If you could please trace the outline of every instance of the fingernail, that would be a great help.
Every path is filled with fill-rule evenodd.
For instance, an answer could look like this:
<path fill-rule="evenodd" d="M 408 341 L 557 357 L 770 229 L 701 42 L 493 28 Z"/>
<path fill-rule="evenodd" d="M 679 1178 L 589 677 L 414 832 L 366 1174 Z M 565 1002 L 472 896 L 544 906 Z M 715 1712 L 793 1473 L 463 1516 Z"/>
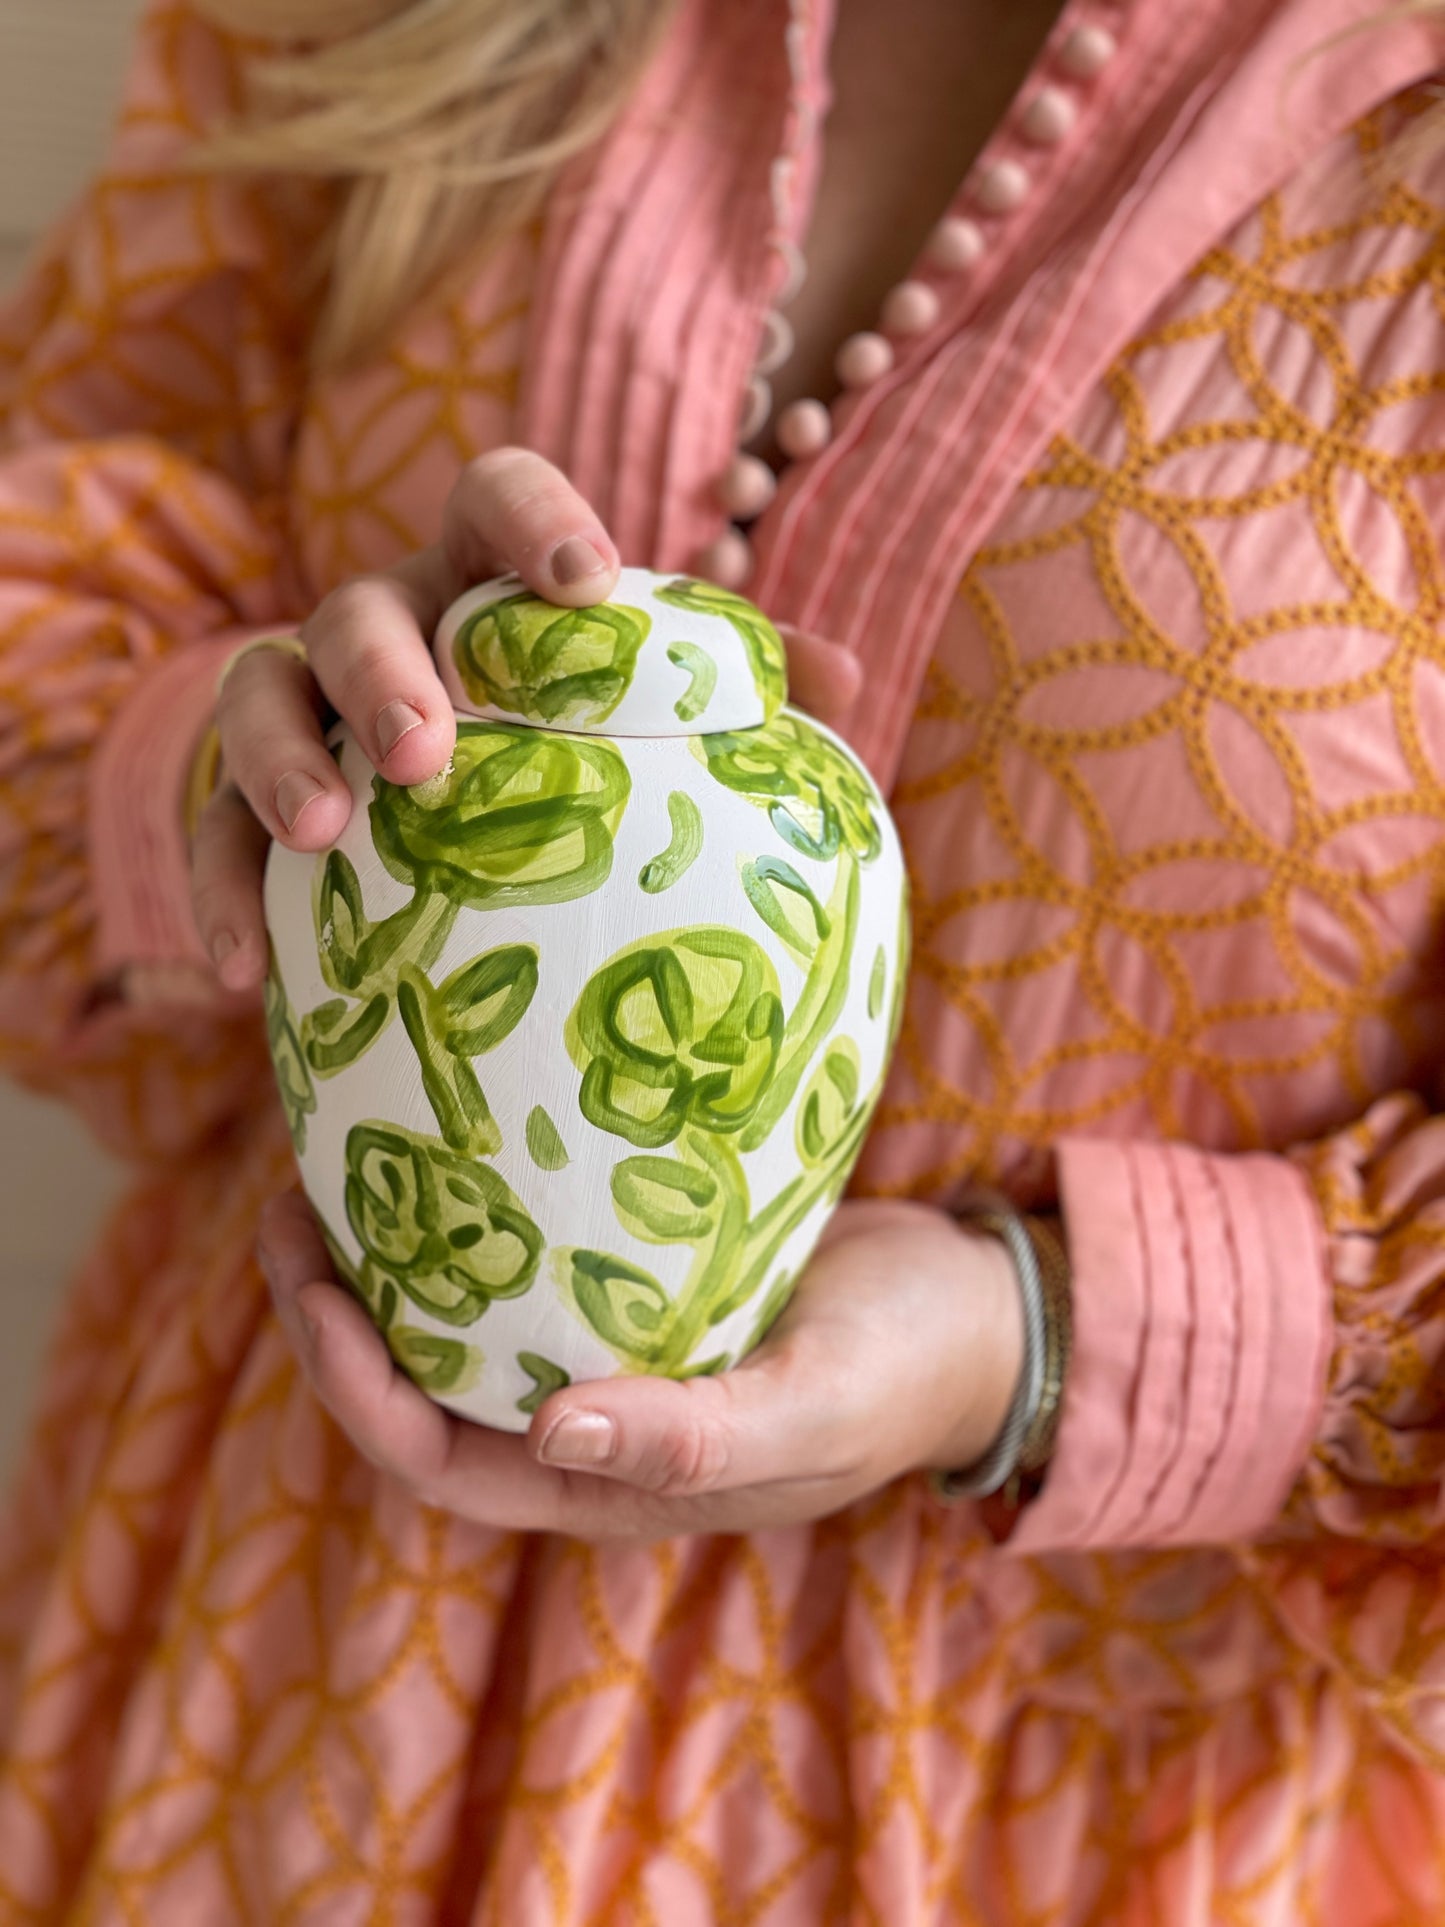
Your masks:
<path fill-rule="evenodd" d="M 616 1448 L 616 1428 L 613 1421 L 604 1414 L 590 1411 L 572 1411 L 560 1416 L 544 1435 L 539 1448 L 539 1456 L 545 1463 L 564 1466 L 594 1466 L 606 1463 L 614 1456 Z"/>
<path fill-rule="evenodd" d="M 423 723 L 425 719 L 421 712 L 405 701 L 395 700 L 384 707 L 377 716 L 374 725 L 378 747 L 384 761 L 404 737 Z"/>
<path fill-rule="evenodd" d="M 211 941 L 210 950 L 212 960 L 218 971 L 227 958 L 233 954 L 238 947 L 238 938 L 228 929 L 223 929 L 215 933 Z"/>
<path fill-rule="evenodd" d="M 277 783 L 273 795 L 276 809 L 288 831 L 294 830 L 296 824 L 306 807 L 324 792 L 322 786 L 311 777 L 300 771 L 286 773 Z"/>
<path fill-rule="evenodd" d="M 550 571 L 556 584 L 568 586 L 607 571 L 608 565 L 598 550 L 583 538 L 575 536 L 564 540 L 553 550 L 549 561 Z"/>

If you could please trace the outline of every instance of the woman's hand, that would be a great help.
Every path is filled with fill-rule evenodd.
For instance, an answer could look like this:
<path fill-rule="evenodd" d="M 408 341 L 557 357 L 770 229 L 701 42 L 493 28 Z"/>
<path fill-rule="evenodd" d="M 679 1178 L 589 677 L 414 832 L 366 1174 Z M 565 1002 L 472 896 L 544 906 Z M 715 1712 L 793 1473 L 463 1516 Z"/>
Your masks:
<path fill-rule="evenodd" d="M 277 1309 L 317 1396 L 363 1455 L 425 1502 L 490 1528 L 547 1531 L 588 1538 L 747 1531 L 824 1516 L 917 1467 L 963 1467 L 982 1457 L 1003 1424 L 1022 1364 L 1022 1314 L 1011 1262 L 1000 1241 L 967 1231 L 940 1211 L 917 1204 L 865 1201 L 842 1204 L 783 1316 L 759 1349 L 731 1373 L 682 1381 L 632 1377 L 572 1385 L 544 1401 L 523 1438 L 460 1421 L 435 1404 L 399 1371 L 363 1308 L 335 1283 L 315 1221 L 299 1193 L 276 1199 L 264 1217 L 260 1253 Z"/>
<path fill-rule="evenodd" d="M 556 468 L 528 450 L 503 447 L 472 462 L 461 474 L 445 506 L 441 542 L 389 570 L 342 585 L 324 600 L 301 630 L 307 663 L 275 650 L 252 650 L 225 680 L 217 717 L 227 781 L 200 818 L 193 849 L 193 902 L 197 926 L 225 990 L 254 990 L 265 974 L 267 952 L 261 889 L 266 850 L 273 837 L 297 852 L 325 850 L 338 837 L 350 816 L 351 796 L 324 742 L 321 721 L 327 702 L 347 721 L 376 769 L 391 782 L 414 785 L 443 770 L 456 740 L 453 711 L 430 654 L 429 639 L 445 608 L 471 585 L 515 570 L 533 591 L 564 607 L 603 600 L 615 586 L 619 554 L 597 517 Z M 814 638 L 790 637 L 788 653 L 794 700 L 827 721 L 841 721 L 858 690 L 858 666 L 843 650 Z"/>

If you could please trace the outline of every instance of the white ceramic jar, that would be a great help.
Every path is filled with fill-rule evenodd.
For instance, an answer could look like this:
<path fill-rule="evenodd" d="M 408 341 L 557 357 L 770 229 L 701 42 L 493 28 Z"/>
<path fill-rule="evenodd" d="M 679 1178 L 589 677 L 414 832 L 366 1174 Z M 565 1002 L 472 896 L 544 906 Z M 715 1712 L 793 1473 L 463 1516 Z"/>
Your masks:
<path fill-rule="evenodd" d="M 543 1396 L 566 1382 L 632 1371 L 680 1376 L 725 1369 L 749 1351 L 781 1309 L 856 1161 L 896 1037 L 908 951 L 905 872 L 895 831 L 872 780 L 840 739 L 785 704 L 787 674 L 779 635 L 751 604 L 709 584 L 627 568 L 607 605 L 559 610 L 505 577 L 461 597 L 438 628 L 435 653 L 459 714 L 457 752 L 446 775 L 409 791 L 380 780 L 344 726 L 332 738 L 356 805 L 339 843 L 319 858 L 272 847 L 265 889 L 273 959 L 266 1001 L 272 1052 L 305 1186 L 338 1264 L 410 1375 L 445 1406 L 484 1424 L 521 1431 Z"/>

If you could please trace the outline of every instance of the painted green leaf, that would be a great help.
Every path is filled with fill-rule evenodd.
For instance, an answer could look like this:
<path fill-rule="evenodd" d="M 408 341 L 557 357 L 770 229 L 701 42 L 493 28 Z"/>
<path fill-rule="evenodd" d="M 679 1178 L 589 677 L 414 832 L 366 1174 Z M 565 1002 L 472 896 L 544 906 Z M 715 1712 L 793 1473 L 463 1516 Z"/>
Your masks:
<path fill-rule="evenodd" d="M 349 1004 L 343 999 L 330 1000 L 308 1013 L 302 1021 L 301 1036 L 307 1061 L 318 1076 L 329 1077 L 357 1061 L 388 1023 L 392 1008 L 390 999 L 379 993 L 364 1005 Z"/>
<path fill-rule="evenodd" d="M 307 1117 L 315 1112 L 317 1102 L 314 1084 L 306 1058 L 294 1011 L 287 996 L 273 947 L 263 994 L 265 1023 L 271 1058 L 288 1127 L 297 1152 L 304 1153 L 307 1140 Z"/>
<path fill-rule="evenodd" d="M 457 672 L 472 701 L 547 724 L 595 725 L 611 715 L 631 685 L 639 652 L 652 624 L 642 610 L 615 604 L 563 610 L 526 590 L 481 608 L 462 624 L 451 646 Z"/>
<path fill-rule="evenodd" d="M 651 1360 L 665 1331 L 672 1307 L 666 1291 L 652 1274 L 614 1255 L 581 1248 L 570 1253 L 570 1289 L 580 1314 L 603 1343 L 626 1360 L 644 1364 Z"/>
<path fill-rule="evenodd" d="M 584 1115 L 597 1127 L 623 1137 L 641 1149 L 656 1149 L 673 1141 L 688 1122 L 716 1133 L 740 1130 L 756 1112 L 772 1079 L 784 1030 L 775 968 L 761 947 L 743 933 L 717 926 L 696 926 L 649 937 L 616 953 L 588 982 L 566 1023 L 567 1049 L 583 1074 L 579 1102 Z"/>
<path fill-rule="evenodd" d="M 455 1394 L 470 1388 L 480 1377 L 484 1361 L 481 1350 L 460 1340 L 396 1324 L 386 1334 L 388 1348 L 400 1368 L 425 1391 L 434 1394 Z"/>
<path fill-rule="evenodd" d="M 881 943 L 877 949 L 870 977 L 868 990 L 867 1009 L 870 1019 L 876 1019 L 882 1010 L 886 976 L 886 956 L 884 947 Z"/>
<path fill-rule="evenodd" d="M 569 1162 L 569 1156 L 561 1136 L 550 1116 L 541 1105 L 536 1105 L 529 1114 L 525 1126 L 525 1139 L 529 1154 L 538 1167 L 549 1172 L 563 1169 Z"/>
<path fill-rule="evenodd" d="M 787 663 L 785 647 L 777 628 L 751 603 L 732 592 L 708 582 L 684 577 L 654 591 L 659 601 L 702 614 L 722 617 L 740 637 L 762 707 L 764 722 L 769 721 L 787 699 Z"/>
<path fill-rule="evenodd" d="M 812 960 L 829 931 L 830 919 L 814 892 L 794 868 L 782 859 L 764 856 L 741 864 L 742 885 L 751 903 L 768 927 L 806 963 Z"/>
<path fill-rule="evenodd" d="M 452 1150 L 474 1156 L 492 1156 L 501 1148 L 502 1136 L 469 1058 L 449 1049 L 444 1028 L 446 1018 L 439 996 L 421 972 L 404 972 L 397 990 L 397 1007 L 418 1061 L 423 1087 L 446 1143 Z"/>
<path fill-rule="evenodd" d="M 860 874 L 857 862 L 848 856 L 838 864 L 833 891 L 826 909 L 826 934 L 813 957 L 802 991 L 788 1016 L 772 1083 L 742 1133 L 741 1147 L 745 1152 L 759 1148 L 783 1115 L 801 1079 L 841 1013 L 847 997 L 860 908 Z"/>
<path fill-rule="evenodd" d="M 630 779 L 624 757 L 607 741 L 518 726 L 462 720 L 450 771 L 435 783 L 408 790 L 374 778 L 370 815 L 374 845 L 389 873 L 423 893 L 440 893 L 454 903 L 486 908 L 559 903 L 587 895 L 607 881 L 613 858 L 613 841 L 630 794 Z"/>
<path fill-rule="evenodd" d="M 521 1350 L 517 1355 L 517 1362 L 534 1382 L 533 1390 L 518 1399 L 516 1405 L 518 1410 L 529 1415 L 534 1414 L 552 1393 L 570 1384 L 570 1374 L 559 1366 L 536 1353 Z"/>
<path fill-rule="evenodd" d="M 474 1056 L 493 1050 L 511 1033 L 529 1008 L 538 984 L 538 952 L 534 945 L 516 944 L 498 947 L 452 973 L 437 989 L 436 996 L 446 1021 L 445 1044 L 451 1052 Z"/>
<path fill-rule="evenodd" d="M 655 895 L 673 886 L 691 866 L 701 851 L 703 840 L 703 819 L 696 803 L 684 791 L 674 790 L 669 794 L 668 807 L 673 834 L 668 848 L 645 864 L 639 873 L 638 883 L 644 892 Z"/>
<path fill-rule="evenodd" d="M 692 722 L 705 711 L 715 690 L 717 678 L 717 665 L 713 657 L 697 644 L 684 640 L 678 640 L 667 647 L 668 660 L 689 673 L 691 679 L 689 687 L 674 703 L 675 713 L 681 721 Z"/>
<path fill-rule="evenodd" d="M 615 1165 L 610 1186 L 618 1216 L 624 1227 L 649 1243 L 698 1242 L 714 1229 L 721 1199 L 717 1178 L 706 1169 L 679 1160 L 652 1156 L 633 1156 Z"/>
<path fill-rule="evenodd" d="M 794 851 L 818 861 L 828 861 L 843 847 L 867 863 L 881 851 L 880 802 L 864 769 L 800 713 L 789 710 L 759 729 L 715 733 L 694 738 L 694 750 L 717 781 L 767 811 L 775 828 Z"/>
<path fill-rule="evenodd" d="M 830 1040 L 819 1065 L 806 1084 L 796 1115 L 795 1138 L 799 1155 L 806 1168 L 814 1169 L 829 1156 L 845 1133 L 858 1103 L 860 1075 L 860 1055 L 850 1038 L 842 1037 Z"/>
<path fill-rule="evenodd" d="M 538 1270 L 544 1236 L 497 1172 L 475 1159 L 459 1156 L 442 1144 L 396 1126 L 370 1122 L 353 1127 L 346 1141 L 346 1210 L 349 1224 L 365 1255 L 416 1303 L 445 1323 L 460 1326 L 476 1322 L 493 1299 L 518 1296 L 530 1287 Z"/>

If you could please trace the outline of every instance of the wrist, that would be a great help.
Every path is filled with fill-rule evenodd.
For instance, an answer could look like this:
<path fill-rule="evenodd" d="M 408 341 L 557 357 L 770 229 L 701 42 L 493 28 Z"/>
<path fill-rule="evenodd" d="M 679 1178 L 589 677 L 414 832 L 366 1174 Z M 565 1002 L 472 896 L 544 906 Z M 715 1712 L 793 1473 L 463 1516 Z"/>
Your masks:
<path fill-rule="evenodd" d="M 1025 1361 L 1024 1315 L 1018 1279 L 1008 1248 L 995 1236 L 961 1225 L 956 1228 L 959 1242 L 960 1288 L 967 1291 L 973 1313 L 963 1344 L 962 1379 L 969 1390 L 955 1409 L 948 1429 L 923 1464 L 927 1471 L 949 1471 L 980 1462 L 998 1438 L 1017 1395 Z"/>

